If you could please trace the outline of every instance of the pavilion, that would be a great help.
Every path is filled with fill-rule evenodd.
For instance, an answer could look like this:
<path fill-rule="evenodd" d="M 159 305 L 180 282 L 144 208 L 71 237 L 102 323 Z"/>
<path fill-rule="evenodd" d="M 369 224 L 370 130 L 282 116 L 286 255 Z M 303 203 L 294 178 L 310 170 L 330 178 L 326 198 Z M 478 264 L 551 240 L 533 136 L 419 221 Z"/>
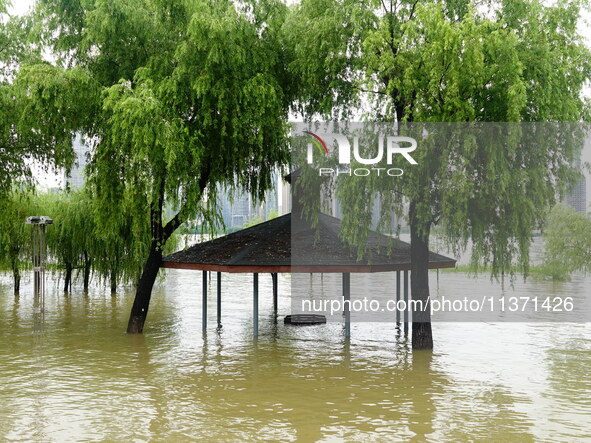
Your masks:
<path fill-rule="evenodd" d="M 320 213 L 315 227 L 309 222 L 290 213 L 212 240 L 196 244 L 184 250 L 165 256 L 160 267 L 203 271 L 202 320 L 204 332 L 207 324 L 207 272 L 217 272 L 217 322 L 221 324 L 221 273 L 253 273 L 253 333 L 258 336 L 258 273 L 270 273 L 273 280 L 273 307 L 277 314 L 278 273 L 342 273 L 343 298 L 350 301 L 350 273 L 396 272 L 396 301 L 401 299 L 401 271 L 403 275 L 404 300 L 409 301 L 409 274 L 411 267 L 410 244 L 374 231 L 368 233 L 366 258 L 358 261 L 356 255 L 339 237 L 340 219 Z M 429 269 L 435 269 L 456 267 L 454 259 L 430 251 L 429 256 Z M 350 312 L 345 309 L 345 336 L 350 337 Z M 405 328 L 408 328 L 408 310 L 404 314 Z M 305 253 L 291 253 L 294 246 Z M 401 314 L 397 311 L 397 323 Z"/>

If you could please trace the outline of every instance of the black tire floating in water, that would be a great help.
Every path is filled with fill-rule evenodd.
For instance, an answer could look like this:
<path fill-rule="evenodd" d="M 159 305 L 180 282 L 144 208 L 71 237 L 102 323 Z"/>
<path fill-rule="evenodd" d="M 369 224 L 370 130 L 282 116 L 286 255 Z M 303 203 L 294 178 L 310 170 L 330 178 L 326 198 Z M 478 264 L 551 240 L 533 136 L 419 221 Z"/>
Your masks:
<path fill-rule="evenodd" d="M 326 324 L 326 316 L 317 314 L 294 314 L 292 315 L 287 315 L 284 319 L 284 324 L 299 325 L 305 325 Z"/>

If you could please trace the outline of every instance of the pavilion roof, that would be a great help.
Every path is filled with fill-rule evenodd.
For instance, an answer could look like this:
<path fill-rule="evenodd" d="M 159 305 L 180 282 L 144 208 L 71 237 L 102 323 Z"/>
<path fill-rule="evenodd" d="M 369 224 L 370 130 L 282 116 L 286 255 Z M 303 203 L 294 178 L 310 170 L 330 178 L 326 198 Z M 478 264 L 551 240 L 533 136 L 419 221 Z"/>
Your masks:
<path fill-rule="evenodd" d="M 357 260 L 357 253 L 340 240 L 339 236 L 341 220 L 325 214 L 319 214 L 317 227 L 312 227 L 311 223 L 300 219 L 292 219 L 292 213 L 217 238 L 196 244 L 184 250 L 165 256 L 162 261 L 161 267 L 228 272 L 234 273 L 273 272 L 351 272 L 360 273 L 411 270 L 410 244 L 374 231 L 369 231 L 367 242 L 367 252 L 362 260 Z M 434 269 L 455 267 L 456 260 L 433 252 L 429 252 L 429 268 Z"/>

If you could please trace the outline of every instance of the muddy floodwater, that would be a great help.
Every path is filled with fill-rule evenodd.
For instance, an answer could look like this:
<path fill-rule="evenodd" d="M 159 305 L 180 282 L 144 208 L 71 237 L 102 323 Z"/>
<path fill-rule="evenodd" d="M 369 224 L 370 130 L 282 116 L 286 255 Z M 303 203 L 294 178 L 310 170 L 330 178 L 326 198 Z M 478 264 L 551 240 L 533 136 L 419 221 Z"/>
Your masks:
<path fill-rule="evenodd" d="M 252 336 L 252 275 L 223 275 L 223 329 L 215 330 L 215 282 L 210 286 L 209 323 L 205 336 L 201 330 L 201 275 L 197 272 L 170 270 L 155 289 L 144 335 L 124 334 L 133 294 L 129 288 L 112 297 L 107 289 L 94 286 L 86 296 L 76 283 L 70 296 L 62 294 L 59 283 L 49 275 L 44 313 L 40 312 L 33 299 L 30 276 L 23 283 L 20 297 L 14 298 L 9 274 L 0 275 L 0 441 L 62 442 L 73 441 L 244 441 L 263 440 L 286 441 L 587 441 L 591 440 L 591 326 L 587 323 L 434 323 L 435 351 L 411 352 L 408 337 L 393 323 L 353 323 L 350 343 L 344 339 L 342 323 L 302 327 L 283 325 L 282 317 L 290 312 L 289 276 L 279 275 L 279 322 L 273 318 L 271 276 L 260 275 L 260 337 L 255 341 Z M 496 295 L 503 289 L 484 275 L 477 280 L 460 273 L 441 273 L 431 291 L 448 293 L 460 290 Z M 580 299 L 591 296 L 590 279 L 577 275 L 566 283 L 530 282 L 526 287 L 530 294 L 573 294 Z M 527 290 L 517 285 L 513 291 Z"/>

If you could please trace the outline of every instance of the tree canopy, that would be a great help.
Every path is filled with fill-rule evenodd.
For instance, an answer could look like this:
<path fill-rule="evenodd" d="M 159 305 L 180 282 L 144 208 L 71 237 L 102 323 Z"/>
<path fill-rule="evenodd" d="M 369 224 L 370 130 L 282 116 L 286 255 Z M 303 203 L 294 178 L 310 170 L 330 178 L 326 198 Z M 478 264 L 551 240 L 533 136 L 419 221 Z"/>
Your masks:
<path fill-rule="evenodd" d="M 85 83 L 89 79 L 78 70 L 59 74 L 57 69 L 44 62 L 41 55 L 43 44 L 36 36 L 35 28 L 39 25 L 31 16 L 10 16 L 7 12 L 7 3 L 3 0 L 0 4 L 0 193 L 7 193 L 15 186 L 32 183 L 31 165 L 35 162 L 45 168 L 70 168 L 73 158 L 71 147 L 71 139 L 76 129 L 81 125 L 80 118 L 88 114 L 80 112 L 80 107 L 86 107 L 92 100 L 86 103 L 85 93 L 91 91 Z M 78 99 L 72 100 L 74 94 Z"/>
<path fill-rule="evenodd" d="M 464 1 L 399 0 L 360 2 L 347 0 L 302 0 L 290 18 L 291 44 L 296 55 L 289 69 L 304 82 L 300 99 L 300 109 L 310 118 L 315 115 L 334 116 L 350 115 L 364 98 L 369 102 L 368 117 L 378 121 L 406 123 L 427 122 L 577 122 L 588 119 L 588 105 L 581 97 L 581 91 L 591 72 L 591 55 L 577 29 L 583 2 L 559 1 L 549 7 L 540 1 L 507 0 L 474 5 Z M 521 127 L 511 130 L 512 143 L 495 143 L 495 138 L 471 142 L 426 144 L 412 153 L 418 164 L 406 167 L 404 177 L 396 181 L 343 176 L 336 183 L 336 193 L 343 207 L 343 237 L 359 247 L 369 226 L 357 222 L 367 218 L 372 206 L 370 195 L 380 194 L 384 217 L 389 218 L 393 208 L 407 219 L 411 229 L 412 268 L 411 283 L 413 298 L 428 300 L 427 251 L 430 228 L 436 224 L 441 225 L 451 243 L 460 248 L 471 238 L 474 259 L 492 263 L 493 273 L 509 272 L 513 260 L 517 259 L 526 273 L 532 229 L 539 226 L 567 183 L 578 175 L 571 164 L 581 148 L 579 127 L 571 127 L 565 141 L 554 144 L 543 141 L 544 128 L 535 135 L 542 144 L 528 143 L 525 137 L 533 133 Z M 418 323 L 413 328 L 413 347 L 431 347 L 430 329 L 418 314 Z"/>
<path fill-rule="evenodd" d="M 45 38 L 56 54 L 57 66 L 37 65 L 24 69 L 17 80 L 27 105 L 27 125 L 58 145 L 63 131 L 73 128 L 82 131 L 93 144 L 88 179 L 92 195 L 100 207 L 101 225 L 115 227 L 122 213 L 129 213 L 135 230 L 148 220 L 152 239 L 128 331 L 141 332 L 164 245 L 176 229 L 189 219 L 198 217 L 212 224 L 217 216 L 215 183 L 230 187 L 238 186 L 260 198 L 271 185 L 272 171 L 288 161 L 286 118 L 291 98 L 292 83 L 285 67 L 281 28 L 288 8 L 278 1 L 217 1 L 172 2 L 155 0 L 73 1 L 41 0 L 36 16 L 44 23 Z M 172 207 L 172 211 L 165 211 L 165 203 Z M 66 124 L 56 124 L 61 118 Z"/>

